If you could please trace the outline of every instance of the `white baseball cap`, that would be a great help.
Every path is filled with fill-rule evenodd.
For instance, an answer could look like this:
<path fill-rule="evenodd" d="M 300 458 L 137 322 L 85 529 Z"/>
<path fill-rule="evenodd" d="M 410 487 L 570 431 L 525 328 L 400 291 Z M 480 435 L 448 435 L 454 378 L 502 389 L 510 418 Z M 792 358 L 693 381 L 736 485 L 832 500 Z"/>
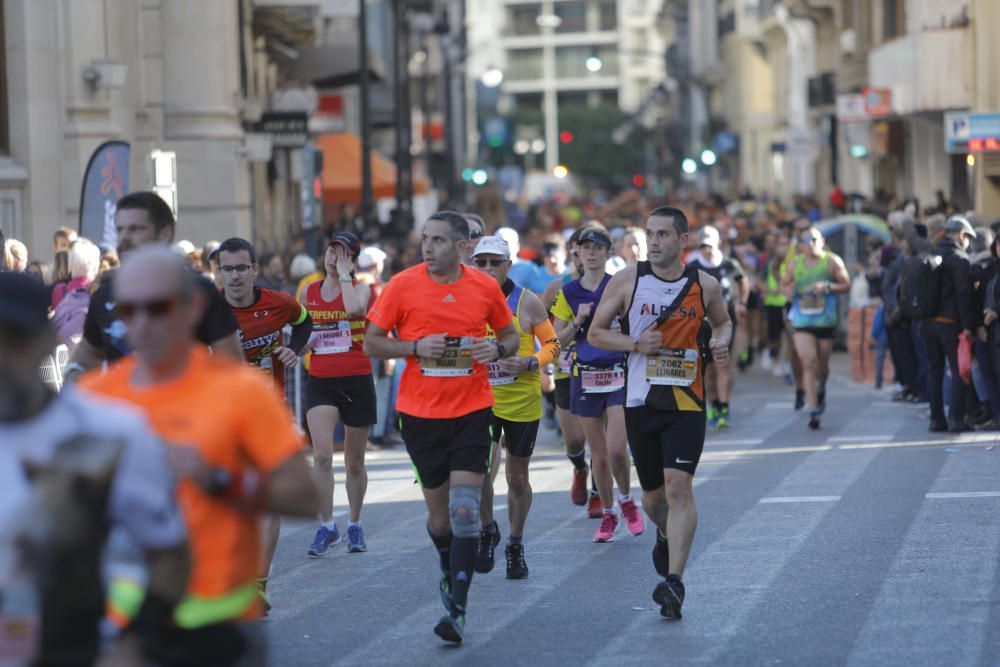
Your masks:
<path fill-rule="evenodd" d="M 720 243 L 720 236 L 718 230 L 713 226 L 708 225 L 699 229 L 697 234 L 698 244 L 701 246 L 709 246 L 714 248 L 718 248 Z"/>
<path fill-rule="evenodd" d="M 387 258 L 387 254 L 380 249 L 374 246 L 367 246 L 361 250 L 358 259 L 358 266 L 362 269 L 366 269 L 376 265 L 380 262 L 384 262 Z"/>
<path fill-rule="evenodd" d="M 484 236 L 479 241 L 472 256 L 487 255 L 498 255 L 506 259 L 510 260 L 510 248 L 506 241 L 498 236 Z"/>

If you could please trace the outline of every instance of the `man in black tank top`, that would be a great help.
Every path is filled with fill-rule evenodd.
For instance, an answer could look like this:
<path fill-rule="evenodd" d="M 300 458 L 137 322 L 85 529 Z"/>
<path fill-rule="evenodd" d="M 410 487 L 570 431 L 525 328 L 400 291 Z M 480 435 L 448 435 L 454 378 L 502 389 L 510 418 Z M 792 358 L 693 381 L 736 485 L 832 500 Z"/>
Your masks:
<path fill-rule="evenodd" d="M 704 318 L 713 330 L 708 344 L 716 365 L 728 364 L 732 325 L 718 280 L 680 261 L 681 251 L 687 242 L 688 222 L 682 211 L 668 207 L 653 209 L 646 223 L 649 261 L 622 270 L 611 280 L 595 313 L 587 339 L 594 347 L 627 353 L 626 418 L 629 444 L 643 491 L 643 509 L 658 528 L 653 553 L 654 568 L 662 578 L 652 593 L 665 618 L 680 619 L 684 593 L 683 574 L 697 523 L 697 513 L 692 490 L 693 476 L 704 444 L 706 421 L 704 394 L 704 371 L 697 339 Z M 613 318 L 622 318 L 621 334 L 610 330 Z"/>

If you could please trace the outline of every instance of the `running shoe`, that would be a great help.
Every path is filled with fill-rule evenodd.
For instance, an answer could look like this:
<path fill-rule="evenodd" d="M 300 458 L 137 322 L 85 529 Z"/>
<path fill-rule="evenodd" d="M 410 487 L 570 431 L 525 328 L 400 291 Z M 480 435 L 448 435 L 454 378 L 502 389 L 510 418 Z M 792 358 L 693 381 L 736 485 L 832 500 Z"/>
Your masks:
<path fill-rule="evenodd" d="M 603 517 L 603 510 L 599 495 L 593 492 L 588 498 L 587 507 L 588 517 L 592 519 Z"/>
<path fill-rule="evenodd" d="M 730 427 L 729 414 L 729 407 L 723 407 L 718 410 L 716 417 L 716 429 L 721 430 Z"/>
<path fill-rule="evenodd" d="M 501 539 L 500 533 L 497 522 L 493 521 L 490 525 L 493 530 L 491 531 L 485 526 L 481 531 L 476 556 L 475 566 L 474 568 L 476 572 L 485 574 L 491 572 L 495 565 L 495 550 Z"/>
<path fill-rule="evenodd" d="M 333 531 L 326 527 L 321 525 L 317 531 L 313 542 L 308 551 L 308 555 L 312 557 L 320 557 L 326 555 L 331 547 L 337 544 L 341 541 L 341 535 L 335 525 Z"/>
<path fill-rule="evenodd" d="M 663 617 L 673 620 L 678 620 L 682 618 L 681 609 L 685 595 L 684 585 L 678 575 L 670 574 L 659 584 L 655 587 L 652 598 L 661 608 L 660 612 Z"/>
<path fill-rule="evenodd" d="M 814 430 L 820 430 L 820 418 L 821 412 L 818 408 L 810 412 L 810 419 L 808 423 L 809 429 Z"/>
<path fill-rule="evenodd" d="M 623 502 L 619 500 L 622 516 L 624 517 L 627 530 L 633 536 L 638 536 L 644 533 L 645 527 L 645 522 L 638 509 L 634 500 L 630 498 L 629 500 Z"/>
<path fill-rule="evenodd" d="M 666 577 L 669 573 L 669 559 L 668 542 L 666 538 L 661 536 L 657 529 L 652 557 L 654 568 L 661 577 Z"/>
<path fill-rule="evenodd" d="M 805 405 L 805 395 L 803 390 L 796 390 L 795 394 L 795 398 L 794 409 L 797 411 L 801 410 Z"/>
<path fill-rule="evenodd" d="M 269 600 L 266 587 L 268 581 L 266 577 L 257 578 L 257 584 L 258 594 L 260 597 L 264 608 L 263 615 L 268 616 L 272 606 Z"/>
<path fill-rule="evenodd" d="M 713 406 L 709 405 L 707 408 L 707 422 L 708 428 L 714 430 L 718 428 L 718 410 Z"/>
<path fill-rule="evenodd" d="M 464 613 L 454 613 L 442 617 L 434 629 L 435 634 L 444 640 L 454 644 L 461 644 L 464 637 L 464 633 L 465 617 Z"/>
<path fill-rule="evenodd" d="M 763 371 L 771 371 L 774 366 L 774 361 L 769 350 L 761 355 L 760 360 L 760 366 Z"/>
<path fill-rule="evenodd" d="M 349 553 L 356 553 L 368 551 L 361 525 L 349 525 L 347 531 L 348 545 L 347 549 Z"/>
<path fill-rule="evenodd" d="M 613 541 L 615 533 L 618 531 L 619 520 L 616 514 L 612 511 L 608 511 L 603 513 L 601 524 L 596 532 L 593 540 L 594 542 L 605 543 Z"/>
<path fill-rule="evenodd" d="M 506 577 L 509 579 L 523 579 L 528 577 L 529 571 L 524 558 L 524 546 L 522 542 L 517 544 L 508 544 L 505 549 L 506 569 Z"/>
<path fill-rule="evenodd" d="M 585 464 L 582 470 L 574 470 L 570 493 L 571 502 L 575 505 L 579 506 L 583 506 L 587 504 L 587 482 L 589 474 L 589 469 Z"/>

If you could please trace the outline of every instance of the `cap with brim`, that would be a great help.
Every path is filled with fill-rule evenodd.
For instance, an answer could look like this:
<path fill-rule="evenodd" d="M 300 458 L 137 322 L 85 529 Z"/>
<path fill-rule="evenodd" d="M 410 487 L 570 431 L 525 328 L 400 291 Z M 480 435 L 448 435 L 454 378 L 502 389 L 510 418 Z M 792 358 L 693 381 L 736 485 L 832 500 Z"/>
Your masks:
<path fill-rule="evenodd" d="M 387 254 L 379 248 L 372 246 L 370 246 L 363 249 L 360 253 L 358 259 L 359 267 L 363 269 L 373 266 L 379 262 L 387 260 Z"/>
<path fill-rule="evenodd" d="M 510 258 L 510 248 L 506 241 L 498 236 L 484 236 L 479 240 L 472 257 L 483 255 L 497 255 L 509 260 Z"/>
<path fill-rule="evenodd" d="M 976 239 L 977 235 L 972 225 L 965 217 L 959 216 L 953 216 L 946 221 L 945 228 L 946 232 L 962 232 L 971 237 Z"/>
<path fill-rule="evenodd" d="M 361 251 L 361 243 L 359 238 L 351 232 L 340 232 L 330 241 L 329 245 L 337 244 L 345 248 L 352 257 L 358 257 Z"/>
<path fill-rule="evenodd" d="M 720 236 L 718 231 L 715 227 L 707 226 L 698 230 L 697 238 L 699 245 L 704 246 L 718 247 L 720 241 Z"/>
<path fill-rule="evenodd" d="M 12 272 L 0 272 L 0 324 L 8 326 L 26 334 L 34 334 L 43 331 L 48 325 L 48 309 L 51 302 L 50 292 L 40 280 L 27 274 Z"/>
<path fill-rule="evenodd" d="M 581 245 L 587 242 L 591 242 L 606 246 L 611 248 L 612 242 L 610 235 L 602 230 L 594 228 L 590 228 L 582 232 L 577 241 L 577 245 Z"/>

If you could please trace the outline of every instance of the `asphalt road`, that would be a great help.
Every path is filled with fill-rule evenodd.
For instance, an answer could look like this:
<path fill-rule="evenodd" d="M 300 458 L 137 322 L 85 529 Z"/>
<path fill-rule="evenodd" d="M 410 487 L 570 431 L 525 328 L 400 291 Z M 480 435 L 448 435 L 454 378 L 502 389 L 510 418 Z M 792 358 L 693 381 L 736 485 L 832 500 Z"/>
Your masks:
<path fill-rule="evenodd" d="M 779 380 L 755 371 L 737 378 L 731 430 L 711 434 L 695 479 L 700 523 L 685 577 L 687 592 L 683 621 L 664 621 L 650 597 L 657 580 L 650 561 L 653 531 L 633 539 L 623 529 L 611 545 L 591 542 L 597 523 L 568 501 L 570 467 L 553 432 L 544 433 L 530 468 L 535 495 L 525 534 L 528 580 L 505 580 L 501 547 L 495 571 L 474 577 L 464 646 L 446 647 L 431 631 L 442 611 L 437 592 L 437 557 L 424 530 L 425 511 L 403 448 L 369 454 L 369 489 L 363 520 L 370 552 L 348 555 L 343 544 L 321 560 L 305 557 L 315 526 L 301 522 L 285 525 L 269 587 L 274 608 L 267 622 L 273 665 L 910 665 L 1000 665 L 1000 453 L 991 434 L 929 435 L 922 408 L 889 402 L 888 395 L 832 379 L 822 431 L 808 431 L 806 415 L 792 411 L 792 392 Z M 337 456 L 337 512 L 344 528 L 343 461 Z M 505 490 L 500 481 L 496 504 L 505 508 Z M 499 510 L 501 530 L 506 537 L 506 511 Z"/>

